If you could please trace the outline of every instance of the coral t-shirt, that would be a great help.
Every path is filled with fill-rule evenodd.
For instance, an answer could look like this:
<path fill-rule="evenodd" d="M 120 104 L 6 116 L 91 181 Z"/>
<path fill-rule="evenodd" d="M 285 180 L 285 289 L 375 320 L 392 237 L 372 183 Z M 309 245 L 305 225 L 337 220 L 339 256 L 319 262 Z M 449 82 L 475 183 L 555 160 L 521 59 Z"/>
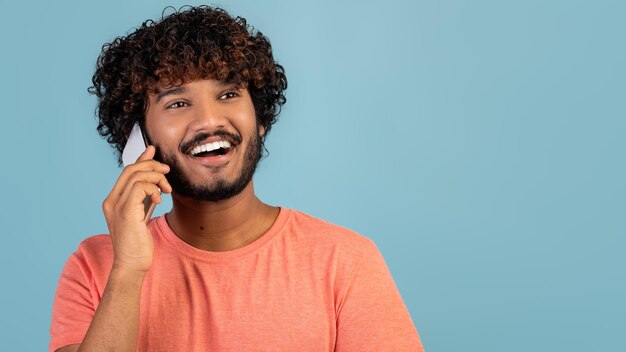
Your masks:
<path fill-rule="evenodd" d="M 231 251 L 213 252 L 198 249 L 181 240 L 170 228 L 164 216 L 154 218 L 148 223 L 154 239 L 154 262 L 144 280 L 141 294 L 138 351 L 338 351 L 409 351 L 414 352 L 423 351 L 419 336 L 380 252 L 371 240 L 355 232 L 296 210 L 281 207 L 276 221 L 264 235 L 248 245 Z M 54 300 L 49 351 L 82 341 L 101 299 L 113 261 L 113 249 L 109 235 L 97 235 L 84 240 L 70 257 L 63 269 Z"/>

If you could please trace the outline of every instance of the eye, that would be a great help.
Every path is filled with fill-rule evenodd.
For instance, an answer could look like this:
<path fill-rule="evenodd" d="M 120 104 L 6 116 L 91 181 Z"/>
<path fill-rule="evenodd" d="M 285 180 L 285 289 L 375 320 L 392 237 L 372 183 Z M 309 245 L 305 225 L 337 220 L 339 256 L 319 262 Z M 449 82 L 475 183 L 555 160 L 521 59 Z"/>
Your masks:
<path fill-rule="evenodd" d="M 225 97 L 228 97 L 225 99 L 230 99 L 238 96 L 239 95 L 235 92 L 228 92 L 224 94 L 219 98 L 222 99 Z"/>
<path fill-rule="evenodd" d="M 181 108 L 189 105 L 186 102 L 182 101 L 177 101 L 167 106 L 168 110 L 170 108 L 174 109 Z"/>

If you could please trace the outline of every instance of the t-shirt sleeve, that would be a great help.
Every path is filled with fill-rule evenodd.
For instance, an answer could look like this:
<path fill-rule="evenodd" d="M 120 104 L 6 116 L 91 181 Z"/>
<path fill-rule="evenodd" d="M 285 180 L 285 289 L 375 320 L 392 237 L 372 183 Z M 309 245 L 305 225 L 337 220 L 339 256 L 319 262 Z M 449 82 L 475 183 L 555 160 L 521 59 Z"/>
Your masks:
<path fill-rule="evenodd" d="M 371 351 L 384 352 L 419 352 L 424 351 L 416 329 L 381 253 L 371 240 L 368 244 L 348 281 L 341 300 L 337 320 L 337 337 L 335 351 L 340 352 Z"/>
<path fill-rule="evenodd" d="M 52 318 L 50 330 L 50 336 L 49 351 L 51 352 L 68 345 L 81 343 L 85 335 L 95 313 L 96 307 L 94 306 L 92 294 L 93 280 L 88 279 L 88 270 L 80 250 L 78 250 L 71 255 L 63 268 L 55 294 L 52 311 Z"/>

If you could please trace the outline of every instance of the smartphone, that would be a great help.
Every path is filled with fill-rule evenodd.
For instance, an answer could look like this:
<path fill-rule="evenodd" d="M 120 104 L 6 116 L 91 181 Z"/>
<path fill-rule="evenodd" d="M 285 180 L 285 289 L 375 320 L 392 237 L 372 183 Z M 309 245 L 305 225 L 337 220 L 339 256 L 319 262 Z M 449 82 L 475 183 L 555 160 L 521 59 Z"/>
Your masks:
<path fill-rule="evenodd" d="M 135 122 L 128 139 L 123 149 L 122 156 L 123 165 L 126 166 L 135 163 L 139 157 L 146 149 L 148 145 L 144 132 L 139 123 Z M 150 199 L 150 197 L 145 197 L 143 201 L 145 215 L 144 220 L 147 224 L 156 206 Z"/>

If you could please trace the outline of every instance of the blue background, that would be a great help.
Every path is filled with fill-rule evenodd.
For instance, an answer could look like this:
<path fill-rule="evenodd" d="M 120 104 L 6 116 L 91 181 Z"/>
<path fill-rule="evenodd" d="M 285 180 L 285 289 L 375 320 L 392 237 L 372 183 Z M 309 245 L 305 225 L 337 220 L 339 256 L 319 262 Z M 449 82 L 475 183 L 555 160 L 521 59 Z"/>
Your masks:
<path fill-rule="evenodd" d="M 625 163 L 626 97 L 625 3 L 621 1 L 487 1 L 251 1 L 213 2 L 242 17 L 272 40 L 276 60 L 285 67 L 289 83 L 288 102 L 268 139 L 269 157 L 263 160 L 254 180 L 258 196 L 267 203 L 298 209 L 354 230 L 374 240 L 382 252 L 428 351 L 626 351 Z M 108 231 L 99 207 L 120 173 L 110 147 L 96 134 L 95 99 L 86 92 L 102 44 L 137 27 L 144 19 L 159 17 L 164 6 L 187 4 L 179 1 L 3 1 L 0 28 L 0 116 L 2 253 L 1 257 L 1 350 L 46 350 L 53 293 L 64 261 L 84 237 Z M 169 208 L 170 203 L 157 208 L 158 215 Z"/>

